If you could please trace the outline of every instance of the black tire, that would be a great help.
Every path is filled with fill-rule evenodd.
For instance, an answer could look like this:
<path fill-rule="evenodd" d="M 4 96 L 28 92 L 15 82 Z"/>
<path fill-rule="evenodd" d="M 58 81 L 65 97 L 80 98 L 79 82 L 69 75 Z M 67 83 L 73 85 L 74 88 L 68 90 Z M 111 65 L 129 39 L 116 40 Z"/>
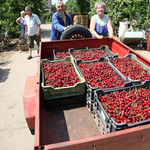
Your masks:
<path fill-rule="evenodd" d="M 79 39 L 88 38 L 92 38 L 92 36 L 89 30 L 85 27 L 81 25 L 73 25 L 71 26 L 64 31 L 61 36 L 60 40 L 69 39 Z"/>

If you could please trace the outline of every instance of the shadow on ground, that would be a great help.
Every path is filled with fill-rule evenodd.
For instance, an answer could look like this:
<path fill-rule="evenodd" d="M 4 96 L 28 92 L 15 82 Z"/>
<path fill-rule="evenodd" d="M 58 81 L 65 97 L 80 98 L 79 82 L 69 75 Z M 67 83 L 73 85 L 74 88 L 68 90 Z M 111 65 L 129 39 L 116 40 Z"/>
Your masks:
<path fill-rule="evenodd" d="M 140 50 L 147 51 L 144 47 L 134 46 L 128 46 L 134 50 L 138 50 L 136 51 Z"/>
<path fill-rule="evenodd" d="M 6 66 L 11 63 L 13 62 L 11 61 L 7 61 L 5 62 L 0 62 L 0 66 Z"/>
<path fill-rule="evenodd" d="M 8 75 L 9 75 L 11 69 L 1 69 L 0 67 L 0 83 L 4 82 L 8 79 Z"/>
<path fill-rule="evenodd" d="M 42 41 L 45 40 L 49 39 L 50 42 L 50 39 L 51 29 L 41 29 L 41 33 L 40 31 Z"/>

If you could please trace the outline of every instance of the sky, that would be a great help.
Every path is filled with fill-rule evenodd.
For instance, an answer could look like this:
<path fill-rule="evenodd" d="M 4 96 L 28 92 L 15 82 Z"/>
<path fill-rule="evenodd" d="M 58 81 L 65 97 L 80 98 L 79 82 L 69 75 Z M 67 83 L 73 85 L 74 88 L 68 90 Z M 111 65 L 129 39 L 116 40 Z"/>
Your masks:
<path fill-rule="evenodd" d="M 53 4 L 54 4 L 59 0 L 51 0 L 53 6 Z M 63 0 L 63 1 L 65 4 L 67 0 Z"/>

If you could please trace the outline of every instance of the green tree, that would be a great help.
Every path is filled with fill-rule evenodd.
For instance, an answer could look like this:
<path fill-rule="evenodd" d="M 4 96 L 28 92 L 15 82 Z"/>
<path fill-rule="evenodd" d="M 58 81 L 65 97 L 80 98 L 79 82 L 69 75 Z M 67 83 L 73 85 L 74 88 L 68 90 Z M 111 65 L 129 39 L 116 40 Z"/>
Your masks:
<path fill-rule="evenodd" d="M 77 0 L 77 5 L 79 9 L 80 14 L 87 14 L 90 10 L 90 2 L 89 4 L 90 0 Z"/>
<path fill-rule="evenodd" d="M 66 13 L 68 13 L 70 15 L 74 14 L 78 14 L 79 13 L 79 9 L 77 5 L 77 4 L 78 3 L 73 0 L 68 0 L 65 5 L 66 7 Z"/>

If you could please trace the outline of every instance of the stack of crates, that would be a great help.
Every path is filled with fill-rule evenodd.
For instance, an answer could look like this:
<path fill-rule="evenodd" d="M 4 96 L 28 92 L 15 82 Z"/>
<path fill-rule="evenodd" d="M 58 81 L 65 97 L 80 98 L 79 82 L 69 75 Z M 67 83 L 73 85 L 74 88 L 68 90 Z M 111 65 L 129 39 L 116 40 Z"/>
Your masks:
<path fill-rule="evenodd" d="M 88 28 L 88 15 L 75 15 L 73 19 L 73 25 L 81 25 L 87 28 Z"/>
<path fill-rule="evenodd" d="M 74 60 L 72 57 L 68 56 L 69 57 L 65 57 L 65 59 L 59 60 L 50 61 L 46 59 L 42 59 L 41 61 L 42 75 L 42 82 L 41 84 L 44 100 L 46 110 L 50 111 L 60 109 L 65 109 L 73 107 L 76 107 L 81 105 L 85 105 L 85 80 L 79 73 L 75 65 Z M 80 82 L 77 83 L 73 86 L 63 87 L 55 88 L 52 86 L 45 86 L 45 83 L 43 65 L 45 63 L 52 63 L 61 62 L 63 61 L 68 61 L 72 63 L 75 70 L 75 72 L 79 78 Z"/>
<path fill-rule="evenodd" d="M 41 84 L 43 92 L 43 96 L 45 101 L 45 107 L 48 111 L 67 108 L 76 107 L 87 104 L 86 105 L 88 109 L 93 115 L 95 122 L 99 129 L 102 134 L 104 134 L 121 130 L 150 123 L 150 119 L 134 123 L 127 124 L 126 122 L 120 123 L 115 122 L 115 120 L 111 117 L 109 115 L 105 109 L 104 108 L 100 100 L 99 101 L 99 96 L 104 96 L 113 92 L 118 91 L 118 92 L 125 91 L 130 91 L 133 89 L 148 88 L 146 89 L 150 90 L 150 79 L 142 82 L 139 80 L 133 80 L 129 77 L 125 77 L 124 74 L 119 71 L 119 67 L 118 70 L 110 61 L 118 57 L 118 54 L 114 54 L 109 50 L 108 46 L 103 45 L 99 48 L 94 48 L 82 47 L 81 49 L 77 49 L 71 48 L 67 50 L 61 51 L 55 49 L 53 52 L 54 57 L 54 61 L 50 61 L 46 59 L 42 60 L 41 59 L 42 77 L 42 84 Z M 80 62 L 81 63 L 90 63 L 93 62 L 104 62 L 108 64 L 111 68 L 117 75 L 117 76 L 121 78 L 123 82 L 123 86 L 106 89 L 99 89 L 98 87 L 94 88 L 89 85 L 86 81 L 79 67 Z M 75 71 L 77 74 L 80 80 L 77 84 L 71 87 L 54 88 L 51 86 L 46 86 L 44 85 L 44 81 L 43 64 L 46 62 L 54 63 L 60 61 L 69 61 L 73 64 Z M 84 61 L 80 59 L 75 59 L 72 55 L 72 53 L 78 51 L 78 52 L 83 51 L 96 50 L 94 49 L 103 50 L 110 56 L 105 57 L 101 57 L 97 60 L 90 60 Z M 143 69 L 147 70 L 148 73 L 150 73 L 150 68 L 138 60 L 134 54 L 129 54 L 124 57 L 127 57 L 136 60 L 136 63 L 141 65 Z M 66 56 L 64 59 L 57 58 L 56 56 L 57 52 L 63 52 L 67 54 L 68 55 L 68 51 L 69 52 L 69 56 Z"/>
<path fill-rule="evenodd" d="M 97 125 L 101 133 L 104 134 L 121 130 L 138 126 L 150 123 L 150 119 L 145 120 L 134 123 L 127 124 L 126 122 L 121 123 L 117 123 L 113 118 L 114 117 L 110 117 L 108 113 L 106 111 L 102 105 L 102 103 L 99 99 L 99 96 L 105 96 L 106 94 L 110 95 L 108 94 L 118 91 L 116 92 L 126 91 L 130 91 L 133 89 L 138 89 L 145 88 L 149 90 L 150 90 L 150 79 L 142 82 L 138 80 L 133 80 L 129 78 L 131 80 L 131 84 L 128 84 L 123 87 L 115 88 L 113 88 L 109 90 L 104 90 L 98 89 L 94 90 L 94 103 L 93 107 L 94 111 L 93 115 L 95 122 Z M 141 65 L 140 66 L 144 69 L 147 70 L 148 73 L 150 73 L 150 68 L 148 67 L 144 64 L 138 60 L 137 59 L 136 55 L 132 54 L 129 54 L 124 57 L 120 57 L 120 58 L 124 58 L 128 57 L 128 58 L 136 60 L 136 63 Z"/>
<path fill-rule="evenodd" d="M 81 61 L 77 61 L 77 64 L 76 62 L 79 71 L 82 76 L 84 77 L 81 72 L 78 66 L 80 63 L 89 63 L 94 62 L 92 63 L 97 62 L 106 62 L 108 66 L 110 66 L 113 71 L 117 74 L 117 76 L 121 78 L 124 84 L 123 87 L 128 86 L 132 84 L 131 80 L 129 78 L 125 78 L 120 72 L 121 71 L 119 71 L 110 63 L 108 58 L 106 57 L 102 57 L 98 60 L 95 60 L 83 62 Z M 91 87 L 91 85 L 89 85 L 86 81 L 87 93 L 86 91 L 87 106 L 90 112 L 93 112 L 93 106 L 95 101 L 94 98 L 94 91 L 100 88 L 96 87 Z"/>
<path fill-rule="evenodd" d="M 129 91 L 136 88 L 136 89 L 145 88 L 149 89 L 150 91 L 150 79 L 148 82 L 148 80 L 143 83 L 138 85 L 126 87 L 124 87 L 117 89 L 113 89 L 106 91 L 101 90 L 99 89 L 94 91 L 94 101 L 95 99 L 94 106 L 94 114 L 93 116 L 96 123 L 102 135 L 103 134 L 104 134 L 121 130 L 138 126 L 150 123 L 150 119 L 144 120 L 139 122 L 128 124 L 126 122 L 122 123 L 117 123 L 113 118 L 109 116 L 105 109 L 103 108 L 102 104 L 99 99 L 99 96 L 106 96 L 104 95 L 112 93 L 116 91 L 120 92 L 124 90 L 127 91 Z"/>
<path fill-rule="evenodd" d="M 115 54 L 110 51 L 108 46 L 104 45 L 103 45 L 99 48 L 93 48 L 83 47 L 82 49 L 78 49 L 70 48 L 69 50 L 70 56 L 74 57 L 72 55 L 73 52 L 87 51 L 102 50 L 106 53 L 108 54 L 107 58 L 101 57 L 98 59 L 97 60 L 83 61 L 80 59 L 73 58 L 76 60 L 76 64 L 77 68 L 82 76 L 83 78 L 83 76 L 79 68 L 78 69 L 78 65 L 81 63 L 84 63 L 100 61 L 102 62 L 103 61 L 107 61 L 107 63 L 111 65 L 112 66 L 108 61 L 108 57 L 109 58 L 114 58 L 118 57 L 118 55 L 116 52 Z M 92 113 L 93 113 L 94 95 L 94 90 L 99 89 L 97 88 L 93 88 L 89 85 L 88 85 L 86 81 L 86 100 L 87 104 L 86 102 L 89 111 Z M 120 75 L 125 83 L 125 84 L 129 84 L 127 83 L 131 81 L 127 79 L 126 79 L 121 75 Z"/>

